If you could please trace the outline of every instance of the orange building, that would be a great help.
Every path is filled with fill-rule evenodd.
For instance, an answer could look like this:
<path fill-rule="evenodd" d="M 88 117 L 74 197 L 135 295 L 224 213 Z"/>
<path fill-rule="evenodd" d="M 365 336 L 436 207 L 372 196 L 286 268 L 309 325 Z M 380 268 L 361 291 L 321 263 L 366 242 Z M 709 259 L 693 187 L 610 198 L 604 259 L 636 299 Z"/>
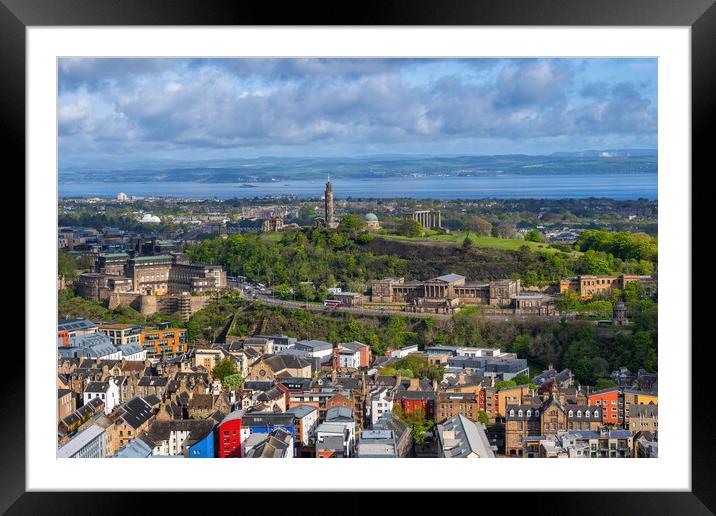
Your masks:
<path fill-rule="evenodd" d="M 588 404 L 591 406 L 597 406 L 602 408 L 602 413 L 603 423 L 612 425 L 615 427 L 622 427 L 624 424 L 624 411 L 623 402 L 618 386 L 598 391 L 593 391 L 589 396 L 589 400 Z"/>
<path fill-rule="evenodd" d="M 171 329 L 142 330 L 140 334 L 140 344 L 143 350 L 147 350 L 147 358 L 152 359 L 171 358 L 183 354 L 191 348 L 188 342 L 187 329 Z"/>

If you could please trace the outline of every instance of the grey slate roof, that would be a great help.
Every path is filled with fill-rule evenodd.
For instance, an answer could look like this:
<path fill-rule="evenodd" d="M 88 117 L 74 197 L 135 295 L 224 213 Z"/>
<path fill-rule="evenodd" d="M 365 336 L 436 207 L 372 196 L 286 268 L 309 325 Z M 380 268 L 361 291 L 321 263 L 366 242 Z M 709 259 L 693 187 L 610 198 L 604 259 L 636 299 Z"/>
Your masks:
<path fill-rule="evenodd" d="M 353 421 L 353 411 L 346 407 L 340 406 L 331 408 L 326 412 L 326 422 L 347 421 Z"/>
<path fill-rule="evenodd" d="M 121 406 L 122 413 L 121 418 L 123 420 L 134 429 L 138 428 L 151 418 L 153 415 L 150 404 L 142 398 L 138 397 L 134 397 L 126 402 Z"/>
<path fill-rule="evenodd" d="M 451 282 L 460 280 L 464 280 L 465 278 L 464 276 L 452 273 L 444 275 L 443 275 L 436 278 L 437 279 L 446 282 Z"/>
<path fill-rule="evenodd" d="M 138 438 L 134 439 L 118 451 L 112 458 L 146 458 L 152 456 L 152 449 L 146 442 Z"/>
<path fill-rule="evenodd" d="M 477 454 L 479 458 L 496 458 L 482 426 L 459 414 L 438 425 L 438 435 L 444 454 L 446 458 L 463 458 L 468 456 L 473 453 Z M 454 432 L 454 438 L 444 439 L 444 431 Z"/>
<path fill-rule="evenodd" d="M 106 382 L 91 382 L 85 387 L 84 392 L 97 393 L 106 393 L 109 388 L 109 382 L 105 381 Z"/>
<path fill-rule="evenodd" d="M 345 451 L 344 446 L 344 440 L 342 436 L 325 436 L 324 438 L 316 442 L 316 451 Z"/>

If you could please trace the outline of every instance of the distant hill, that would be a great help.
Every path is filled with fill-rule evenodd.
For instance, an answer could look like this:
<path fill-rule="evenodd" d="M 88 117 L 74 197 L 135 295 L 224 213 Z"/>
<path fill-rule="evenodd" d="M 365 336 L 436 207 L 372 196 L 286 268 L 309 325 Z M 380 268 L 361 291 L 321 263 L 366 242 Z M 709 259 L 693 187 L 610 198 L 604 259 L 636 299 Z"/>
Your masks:
<path fill-rule="evenodd" d="M 589 150 L 573 152 L 556 152 L 551 154 L 551 156 L 560 157 L 601 157 L 605 158 L 628 157 L 658 157 L 658 149 L 607 149 L 605 150 Z"/>
<path fill-rule="evenodd" d="M 546 156 L 514 155 L 468 156 L 410 156 L 392 155 L 339 158 L 289 158 L 265 157 L 246 159 L 231 159 L 191 162 L 182 162 L 167 160 L 148 162 L 134 162 L 121 167 L 107 163 L 79 164 L 61 169 L 59 173 L 59 182 L 64 183 L 91 182 L 158 182 L 171 181 L 209 183 L 256 183 L 299 179 L 322 180 L 328 175 L 335 178 L 362 178 L 440 176 L 477 176 L 503 174 L 595 174 L 610 173 L 637 174 L 657 172 L 657 151 L 650 149 L 617 149 L 554 153 Z"/>

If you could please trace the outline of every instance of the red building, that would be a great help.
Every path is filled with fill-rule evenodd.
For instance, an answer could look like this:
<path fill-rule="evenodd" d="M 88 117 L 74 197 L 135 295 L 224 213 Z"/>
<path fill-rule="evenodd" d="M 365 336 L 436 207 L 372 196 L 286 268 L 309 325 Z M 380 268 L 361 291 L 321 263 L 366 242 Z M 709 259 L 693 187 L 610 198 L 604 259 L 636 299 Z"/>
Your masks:
<path fill-rule="evenodd" d="M 621 427 L 624 422 L 623 401 L 618 386 L 606 389 L 592 392 L 589 396 L 589 406 L 598 406 L 602 408 L 603 423 L 610 424 L 616 427 Z"/>
<path fill-rule="evenodd" d="M 221 422 L 217 429 L 217 436 L 216 440 L 218 448 L 217 458 L 241 458 L 241 426 L 244 410 L 236 410 L 227 415 Z"/>
<path fill-rule="evenodd" d="M 418 409 L 422 409 L 424 411 L 426 419 L 435 420 L 435 393 L 431 391 L 398 391 L 393 402 L 399 403 L 404 413 L 409 414 Z"/>

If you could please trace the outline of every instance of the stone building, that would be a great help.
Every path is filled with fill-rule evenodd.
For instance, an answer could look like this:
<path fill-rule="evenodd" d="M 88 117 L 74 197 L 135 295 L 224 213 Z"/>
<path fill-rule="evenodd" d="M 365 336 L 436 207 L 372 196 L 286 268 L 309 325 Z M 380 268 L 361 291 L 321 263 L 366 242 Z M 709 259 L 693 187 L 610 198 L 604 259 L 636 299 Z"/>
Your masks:
<path fill-rule="evenodd" d="M 424 229 L 438 229 L 442 228 L 441 212 L 437 211 L 427 210 L 421 210 L 413 212 L 410 216 L 411 218 L 418 221 Z"/>
<path fill-rule="evenodd" d="M 629 425 L 628 430 L 635 432 L 642 432 L 647 431 L 654 435 L 658 435 L 658 405 L 653 405 L 638 404 L 629 406 Z"/>
<path fill-rule="evenodd" d="M 410 302 L 414 300 L 439 300 L 454 299 L 463 304 L 479 304 L 502 305 L 510 304 L 520 291 L 520 280 L 501 280 L 490 283 L 476 282 L 467 283 L 465 277 L 457 274 L 447 274 L 429 280 L 405 282 L 403 278 L 385 278 L 371 282 L 371 303 L 382 303 Z"/>
<path fill-rule="evenodd" d="M 460 305 L 472 305 L 476 304 L 493 305 L 494 307 L 509 306 L 517 313 L 528 315 L 546 315 L 554 313 L 554 308 L 549 307 L 550 297 L 540 294 L 520 294 L 520 280 L 499 280 L 491 283 L 475 282 L 466 282 L 466 277 L 456 274 L 448 274 L 427 280 L 405 282 L 403 278 L 390 277 L 372 281 L 370 302 L 375 303 L 405 303 L 407 311 L 422 312 L 451 313 L 458 310 Z"/>
<path fill-rule="evenodd" d="M 227 288 L 226 273 L 221 266 L 191 263 L 185 253 L 174 252 L 164 255 L 143 256 L 131 258 L 125 253 L 103 254 L 96 258 L 93 272 L 81 274 L 77 281 L 78 294 L 82 297 L 96 301 L 110 299 L 113 294 L 128 294 L 148 296 L 180 296 L 184 294 L 199 294 Z M 167 306 L 168 313 L 191 312 L 191 302 L 178 297 L 175 301 L 175 306 Z M 153 313 L 157 311 L 148 308 L 146 313 Z M 130 302 L 138 302 L 133 297 Z"/>
<path fill-rule="evenodd" d="M 261 232 L 278 232 L 283 230 L 285 226 L 284 221 L 282 217 L 271 217 L 271 218 L 263 220 L 261 228 Z"/>
<path fill-rule="evenodd" d="M 380 223 L 377 217 L 374 213 L 367 213 L 364 218 L 366 225 L 369 230 L 379 230 L 380 228 Z"/>
<path fill-rule="evenodd" d="M 581 275 L 560 280 L 559 288 L 561 295 L 570 290 L 579 293 L 581 299 L 589 299 L 596 294 L 598 295 L 607 293 L 613 289 L 623 290 L 625 286 L 631 283 L 636 283 L 649 289 L 656 288 L 656 281 L 651 276 L 629 275 L 623 274 L 621 275 Z"/>
<path fill-rule="evenodd" d="M 556 436 L 559 432 L 597 430 L 603 425 L 601 407 L 573 403 L 574 400 L 560 401 L 556 388 L 544 401 L 533 400 L 531 404 L 519 405 L 508 405 L 506 409 L 505 424 L 505 454 L 509 456 L 538 456 L 539 440 L 536 440 L 535 449 L 525 446 L 524 442 L 530 438 Z"/>

